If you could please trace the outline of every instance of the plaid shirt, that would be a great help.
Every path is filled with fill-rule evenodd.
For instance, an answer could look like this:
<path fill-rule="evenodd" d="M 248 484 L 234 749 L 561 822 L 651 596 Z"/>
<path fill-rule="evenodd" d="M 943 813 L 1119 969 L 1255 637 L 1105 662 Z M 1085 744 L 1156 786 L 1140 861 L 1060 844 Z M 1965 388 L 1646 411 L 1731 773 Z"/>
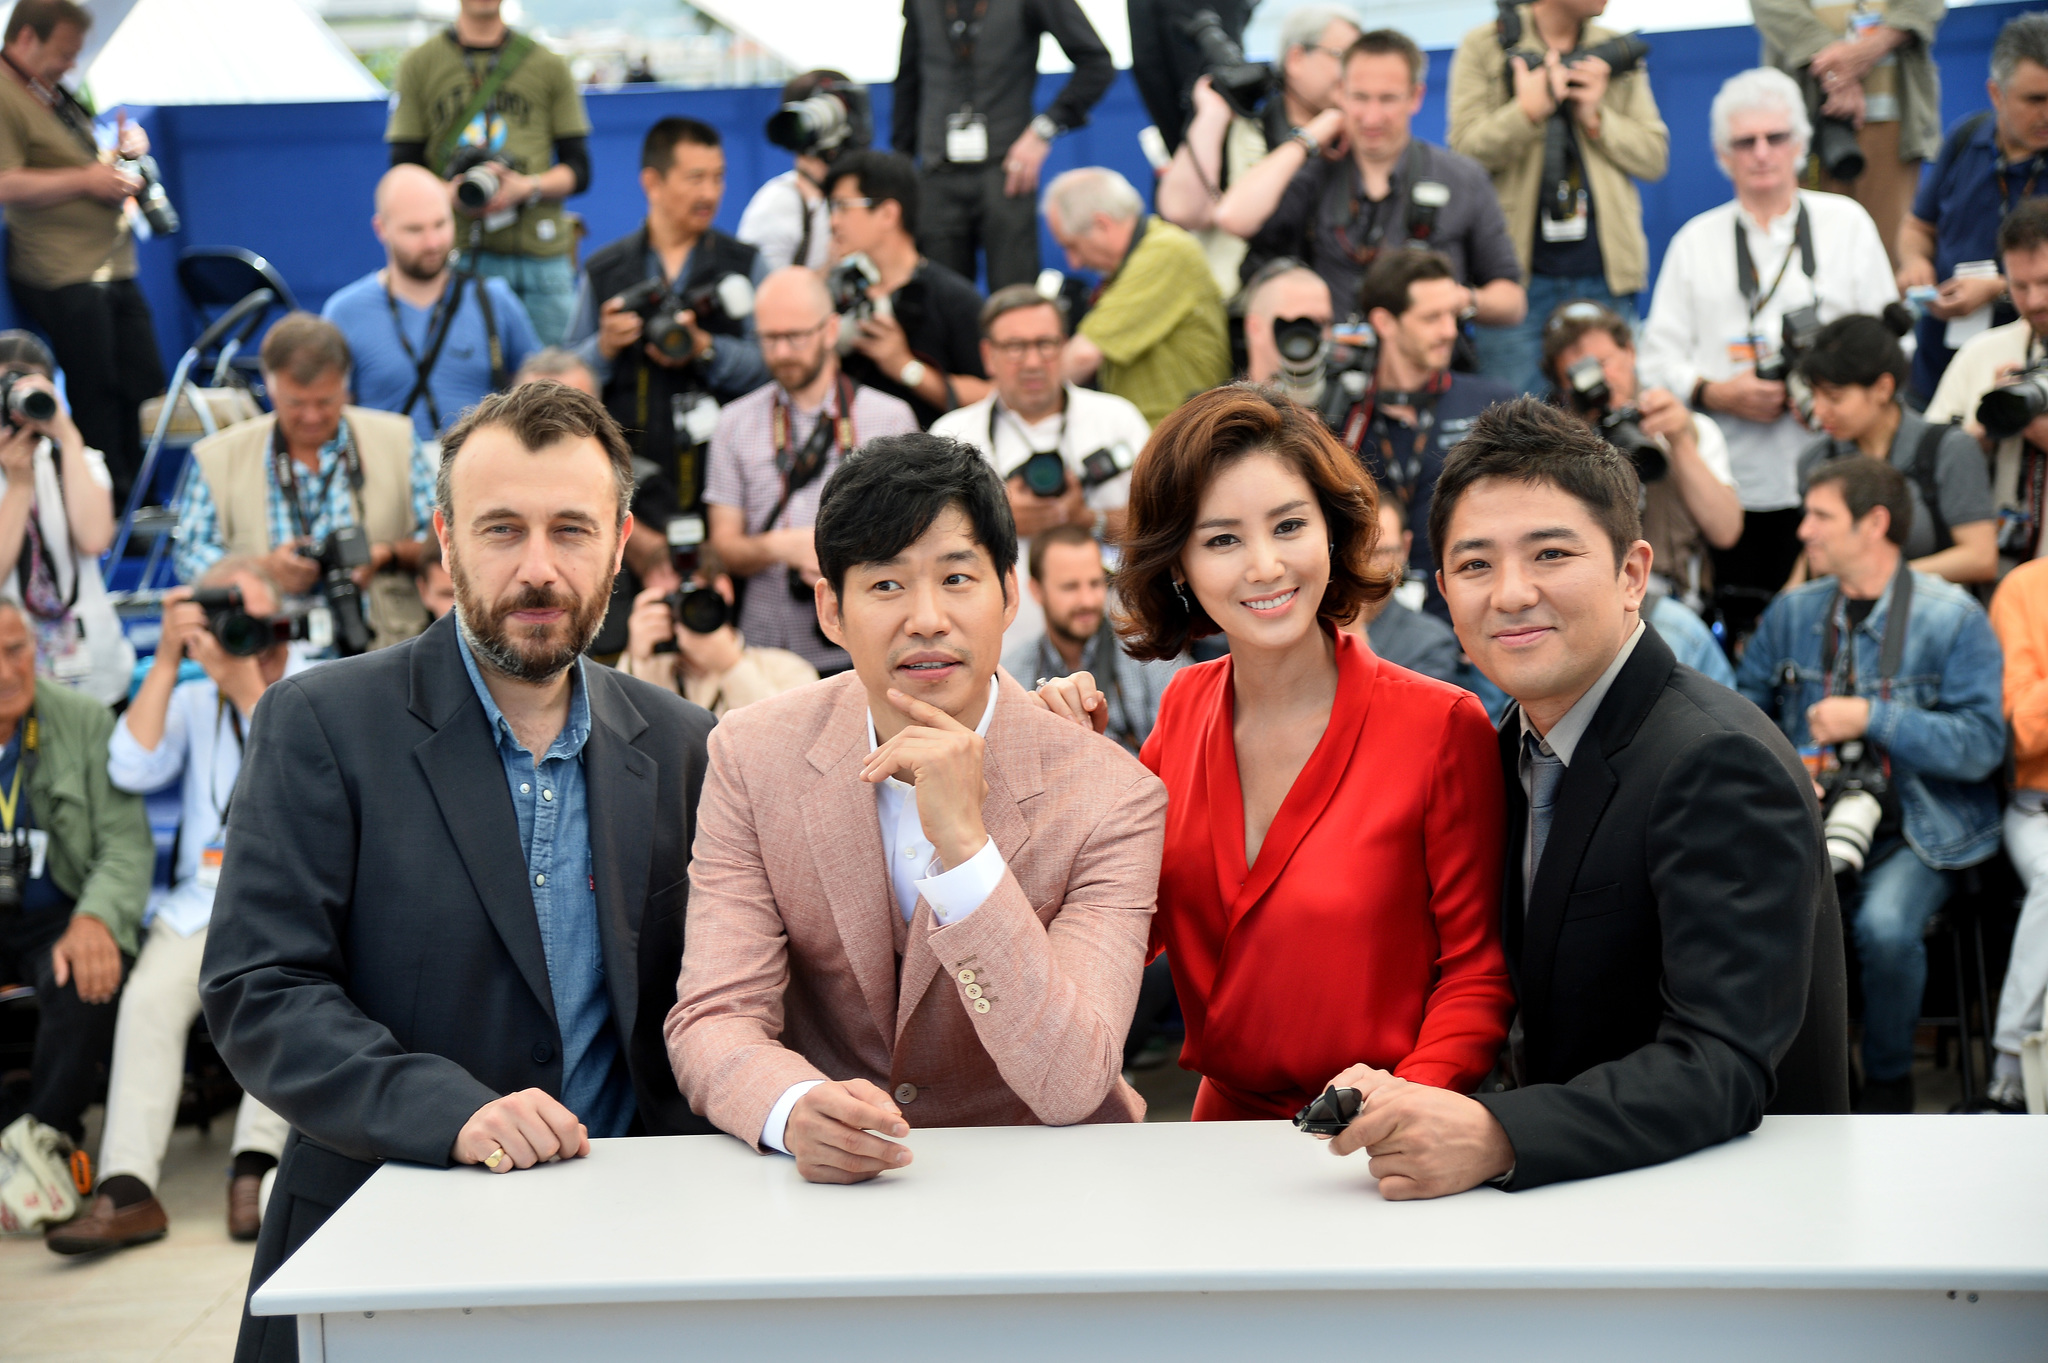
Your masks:
<path fill-rule="evenodd" d="M 347 472 L 342 464 L 351 434 L 344 419 L 335 438 L 320 447 L 318 472 L 309 474 L 301 465 L 294 468 L 297 507 L 312 539 L 316 541 L 336 529 L 357 523 Z M 171 558 L 179 582 L 192 583 L 226 554 L 212 490 L 195 462 L 188 467 L 180 508 L 176 544 Z M 299 524 L 278 485 L 274 458 L 265 458 L 270 543 L 276 547 L 299 538 Z M 415 438 L 411 462 L 411 499 L 419 537 L 423 537 L 431 523 L 434 493 L 434 472 Z"/>
<path fill-rule="evenodd" d="M 793 495 L 771 528 L 767 519 L 782 495 L 783 478 L 776 468 L 773 417 L 777 404 L 788 400 L 782 388 L 773 382 L 723 407 L 710 446 L 704 501 L 742 510 L 748 535 L 759 535 L 770 529 L 814 526 L 822 490 L 844 454 L 835 441 L 820 475 Z M 822 672 L 842 670 L 850 664 L 847 655 L 822 637 L 810 597 L 798 601 L 787 588 L 787 569 L 779 563 L 749 578 L 741 609 L 740 628 L 749 644 L 793 651 Z M 877 437 L 915 432 L 919 427 L 909 406 L 895 397 L 855 385 L 851 414 L 856 445 Z M 825 403 L 815 410 L 794 410 L 790 426 L 790 447 L 799 450 L 810 437 L 824 411 L 838 412 L 837 384 Z"/>

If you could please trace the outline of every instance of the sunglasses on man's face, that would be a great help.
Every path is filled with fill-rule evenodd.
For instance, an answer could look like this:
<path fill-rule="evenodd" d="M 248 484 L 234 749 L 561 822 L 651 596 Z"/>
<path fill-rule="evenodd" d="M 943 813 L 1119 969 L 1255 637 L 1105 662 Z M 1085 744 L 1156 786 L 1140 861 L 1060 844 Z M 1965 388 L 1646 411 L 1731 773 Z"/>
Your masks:
<path fill-rule="evenodd" d="M 1793 134 L 1789 130 L 1732 138 L 1729 144 L 1730 151 L 1736 153 L 1746 153 L 1752 151 L 1760 141 L 1775 149 L 1784 148 L 1792 139 Z"/>

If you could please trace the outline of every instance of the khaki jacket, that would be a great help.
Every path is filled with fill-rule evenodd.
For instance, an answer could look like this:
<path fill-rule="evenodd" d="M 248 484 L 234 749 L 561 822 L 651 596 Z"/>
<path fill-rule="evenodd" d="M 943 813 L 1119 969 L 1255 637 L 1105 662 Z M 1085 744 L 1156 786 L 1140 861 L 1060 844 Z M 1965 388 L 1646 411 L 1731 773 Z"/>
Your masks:
<path fill-rule="evenodd" d="M 1613 294 L 1626 296 L 1648 287 L 1649 255 L 1636 179 L 1657 182 L 1667 173 L 1669 137 L 1654 100 L 1645 68 L 1611 80 L 1601 103 L 1601 135 L 1595 140 L 1576 128 L 1608 286 Z M 1540 200 L 1545 127 L 1531 123 L 1518 105 L 1493 23 L 1469 31 L 1454 58 L 1449 92 L 1448 141 L 1451 148 L 1478 161 L 1490 173 L 1527 279 Z M 1527 4 L 1522 6 L 1523 37 L 1515 50 L 1541 58 L 1545 50 Z M 1617 35 L 1614 30 L 1587 23 L 1581 42 L 1588 47 Z"/>
<path fill-rule="evenodd" d="M 196 444 L 192 454 L 207 483 L 216 507 L 220 537 L 228 555 L 261 555 L 271 551 L 268 466 L 277 418 L 267 415 L 232 426 Z M 416 537 L 420 531 L 412 507 L 412 460 L 416 441 L 410 418 L 350 405 L 343 410 L 363 466 L 363 486 L 356 502 L 359 521 L 372 543 L 389 543 Z M 420 633 L 429 621 L 410 574 L 387 572 L 373 576 L 365 601 L 373 648 L 385 647 Z"/>
<path fill-rule="evenodd" d="M 1947 5 L 1941 0 L 1882 0 L 1883 24 L 1910 34 L 1912 38 L 1895 50 L 1900 108 L 1900 157 L 1905 162 L 1932 160 L 1939 154 L 1942 138 L 1939 71 L 1930 53 Z M 1815 14 L 1810 0 L 1750 0 L 1754 20 L 1762 35 L 1761 61 L 1796 77 L 1820 50 L 1842 37 Z"/>

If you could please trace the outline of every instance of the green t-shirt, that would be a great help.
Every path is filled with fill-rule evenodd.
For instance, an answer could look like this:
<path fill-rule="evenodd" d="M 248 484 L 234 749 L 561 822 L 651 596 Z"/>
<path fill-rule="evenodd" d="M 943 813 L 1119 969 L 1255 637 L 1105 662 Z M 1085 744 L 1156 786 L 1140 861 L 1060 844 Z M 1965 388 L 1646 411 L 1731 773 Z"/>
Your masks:
<path fill-rule="evenodd" d="M 561 56 L 538 44 L 530 50 L 497 91 L 491 103 L 461 130 L 453 144 L 483 146 L 501 152 L 520 173 L 538 176 L 554 164 L 554 143 L 561 138 L 586 136 L 591 128 L 576 82 Z M 450 30 L 441 32 L 404 56 L 395 85 L 396 100 L 386 134 L 386 142 L 425 142 L 430 160 L 436 145 L 488 77 L 501 49 L 465 49 Z M 574 242 L 561 202 L 545 200 L 519 210 L 517 221 L 484 233 L 480 248 L 494 253 L 539 256 L 570 253 Z M 466 224 L 458 224 L 458 244 L 468 243 Z M 431 165 L 436 175 L 446 173 L 443 165 Z"/>
<path fill-rule="evenodd" d="M 1231 365 L 1222 297 L 1200 244 L 1190 233 L 1155 216 L 1146 222 L 1144 234 L 1078 328 L 1104 355 L 1097 386 L 1132 402 L 1153 426 L 1193 395 L 1229 381 Z"/>

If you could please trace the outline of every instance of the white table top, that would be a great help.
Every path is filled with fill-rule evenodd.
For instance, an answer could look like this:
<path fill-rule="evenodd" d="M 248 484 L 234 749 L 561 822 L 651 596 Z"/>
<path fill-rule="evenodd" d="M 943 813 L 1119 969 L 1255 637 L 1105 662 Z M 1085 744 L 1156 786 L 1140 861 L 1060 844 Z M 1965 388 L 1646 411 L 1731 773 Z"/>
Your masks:
<path fill-rule="evenodd" d="M 258 1314 L 589 1303 L 1077 1292 L 1556 1288 L 2048 1289 L 2048 1118 L 1903 1116 L 1772 1118 L 1754 1134 L 1664 1166 L 1510 1195 L 1487 1187 L 1435 1202 L 1385 1203 L 1360 1156 L 1341 1159 L 1279 1122 L 916 1130 L 912 1167 L 853 1188 L 804 1184 L 788 1157 L 761 1157 L 725 1136 L 598 1141 L 587 1159 L 505 1175 L 392 1164 L 384 1167 L 254 1297 Z"/>

